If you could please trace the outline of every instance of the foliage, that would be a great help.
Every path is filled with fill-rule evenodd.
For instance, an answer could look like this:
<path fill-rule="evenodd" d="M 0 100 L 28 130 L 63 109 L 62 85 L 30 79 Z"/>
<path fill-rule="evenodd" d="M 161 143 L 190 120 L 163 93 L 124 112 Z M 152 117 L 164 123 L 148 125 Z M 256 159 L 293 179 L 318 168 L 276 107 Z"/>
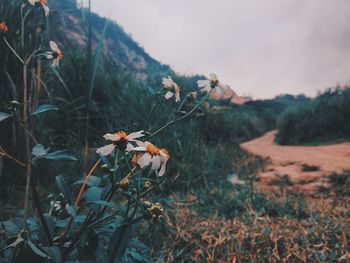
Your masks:
<path fill-rule="evenodd" d="M 330 89 L 318 95 L 315 99 L 288 107 L 281 115 L 278 120 L 278 134 L 276 138 L 277 142 L 281 144 L 306 144 L 325 143 L 341 141 L 349 139 L 350 129 L 350 121 L 348 117 L 350 112 L 350 87 L 341 88 L 339 87 L 334 89 Z"/>
<path fill-rule="evenodd" d="M 307 171 L 305 172 L 311 171 L 309 172 L 315 171 L 319 171 L 320 169 L 320 167 L 315 165 L 302 164 L 302 171 Z"/>

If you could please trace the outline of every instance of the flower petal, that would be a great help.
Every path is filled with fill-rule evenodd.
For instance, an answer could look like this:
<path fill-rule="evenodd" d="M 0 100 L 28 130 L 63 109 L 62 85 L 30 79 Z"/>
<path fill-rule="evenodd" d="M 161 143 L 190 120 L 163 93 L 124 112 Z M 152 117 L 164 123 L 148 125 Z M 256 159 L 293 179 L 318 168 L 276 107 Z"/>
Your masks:
<path fill-rule="evenodd" d="M 127 136 L 128 140 L 131 140 L 139 138 L 144 136 L 144 131 L 142 130 L 140 131 L 131 133 Z"/>
<path fill-rule="evenodd" d="M 164 175 L 166 171 L 166 163 L 162 163 L 160 168 L 158 176 L 160 176 L 160 177 Z"/>
<path fill-rule="evenodd" d="M 45 16 L 49 16 L 49 10 L 48 6 L 47 6 L 43 4 L 42 3 L 43 10 L 44 8 Z M 59 50 L 58 47 L 57 50 Z"/>
<path fill-rule="evenodd" d="M 114 144 L 110 144 L 108 145 L 107 145 L 97 149 L 96 152 L 97 153 L 103 156 L 106 156 L 112 153 L 115 148 L 115 145 Z"/>
<path fill-rule="evenodd" d="M 178 93 L 175 93 L 175 102 L 179 102 L 181 100 L 180 97 L 180 93 L 176 92 Z"/>
<path fill-rule="evenodd" d="M 202 87 L 201 91 L 207 93 L 209 93 L 211 91 L 211 87 L 209 86 L 207 86 L 203 88 Z"/>
<path fill-rule="evenodd" d="M 198 87 L 200 88 L 208 86 L 210 86 L 210 80 L 198 80 L 197 83 Z"/>
<path fill-rule="evenodd" d="M 152 160 L 152 164 L 151 169 L 154 170 L 158 170 L 160 168 L 161 162 L 161 157 L 159 156 L 153 156 Z"/>
<path fill-rule="evenodd" d="M 173 87 L 175 83 L 174 82 L 170 76 L 166 77 L 168 78 L 164 78 L 162 79 L 162 83 L 164 87 L 165 88 L 169 88 Z"/>
<path fill-rule="evenodd" d="M 107 139 L 105 140 L 115 141 L 119 141 L 120 139 L 120 137 L 118 135 L 114 134 L 106 133 L 108 134 L 103 135 L 103 138 Z"/>
<path fill-rule="evenodd" d="M 169 99 L 174 96 L 174 93 L 170 91 L 168 91 L 165 95 L 165 99 Z"/>
<path fill-rule="evenodd" d="M 141 158 L 137 161 L 137 164 L 142 168 L 143 168 L 149 165 L 151 161 L 152 157 L 149 153 L 144 153 L 146 154 L 143 154 Z"/>
<path fill-rule="evenodd" d="M 209 75 L 209 80 L 214 81 L 218 81 L 218 78 L 216 74 L 212 73 Z"/>
<path fill-rule="evenodd" d="M 128 152 L 133 151 L 135 147 L 130 143 L 127 143 L 127 145 L 125 151 Z"/>
<path fill-rule="evenodd" d="M 133 151 L 138 151 L 142 152 L 146 151 L 146 148 L 144 147 L 142 147 L 138 146 L 140 147 L 135 147 L 134 146 Z"/>
<path fill-rule="evenodd" d="M 50 44 L 50 48 L 55 52 L 59 51 L 57 44 L 53 41 L 50 41 L 49 44 Z"/>

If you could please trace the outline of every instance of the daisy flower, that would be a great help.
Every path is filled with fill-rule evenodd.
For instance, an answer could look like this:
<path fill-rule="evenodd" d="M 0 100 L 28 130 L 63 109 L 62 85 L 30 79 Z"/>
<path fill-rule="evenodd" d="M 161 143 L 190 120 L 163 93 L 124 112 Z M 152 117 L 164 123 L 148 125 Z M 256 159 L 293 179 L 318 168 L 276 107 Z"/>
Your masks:
<path fill-rule="evenodd" d="M 5 22 L 1 22 L 0 25 L 0 31 L 4 32 L 5 34 L 8 30 L 8 27 L 6 23 Z"/>
<path fill-rule="evenodd" d="M 133 142 L 138 143 L 142 143 L 141 141 L 135 140 L 144 136 L 143 131 L 140 131 L 128 134 L 123 131 L 119 131 L 113 134 L 109 133 L 108 133 L 103 136 L 106 140 L 114 142 L 112 143 L 97 149 L 96 152 L 101 155 L 104 156 L 110 155 L 114 150 L 117 146 L 121 149 L 128 151 L 134 150 L 134 146 L 130 143 Z"/>
<path fill-rule="evenodd" d="M 221 84 L 218 79 L 216 74 L 211 73 L 208 80 L 198 80 L 197 83 L 198 87 L 201 88 L 201 91 L 204 92 L 208 93 L 212 90 L 210 89 L 215 89 L 216 92 L 221 93 L 222 90 L 226 89 L 225 85 Z"/>
<path fill-rule="evenodd" d="M 50 47 L 52 51 L 51 56 L 52 56 L 51 59 L 53 59 L 52 67 L 55 68 L 59 66 L 59 61 L 62 59 L 63 55 L 62 51 L 60 50 L 55 42 L 51 41 L 50 42 Z"/>
<path fill-rule="evenodd" d="M 45 15 L 46 16 L 50 15 L 49 14 L 49 9 L 47 5 L 47 0 L 28 0 L 28 3 L 34 6 L 40 6 L 44 9 Z"/>
<path fill-rule="evenodd" d="M 169 89 L 165 95 L 165 98 L 168 99 L 172 98 L 175 94 L 175 102 L 179 102 L 180 100 L 180 87 L 174 82 L 170 76 L 166 77 L 168 78 L 163 78 L 162 81 L 162 83 L 165 89 Z"/>
<path fill-rule="evenodd" d="M 165 175 L 164 174 L 166 170 L 166 164 L 170 157 L 168 152 L 165 148 L 161 149 L 149 142 L 140 142 L 138 143 L 139 147 L 134 148 L 135 151 L 140 151 L 144 152 L 142 156 L 137 160 L 137 164 L 142 168 L 146 167 L 150 165 L 151 165 L 151 170 L 157 172 L 155 173 L 159 176 Z"/>

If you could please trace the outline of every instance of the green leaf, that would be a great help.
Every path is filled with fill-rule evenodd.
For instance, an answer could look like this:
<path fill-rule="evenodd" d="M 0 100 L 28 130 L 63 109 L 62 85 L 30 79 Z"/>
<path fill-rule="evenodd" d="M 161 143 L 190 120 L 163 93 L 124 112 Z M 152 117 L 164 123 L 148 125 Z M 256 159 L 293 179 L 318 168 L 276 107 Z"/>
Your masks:
<path fill-rule="evenodd" d="M 56 106 L 47 104 L 42 104 L 44 105 L 40 105 L 32 114 L 32 115 L 36 115 L 44 112 L 54 110 L 58 110 L 58 108 Z"/>
<path fill-rule="evenodd" d="M 72 199 L 70 193 L 70 191 L 68 187 L 66 182 L 62 176 L 56 176 L 55 178 L 56 184 L 59 190 L 64 196 L 67 200 L 69 204 L 72 204 Z"/>
<path fill-rule="evenodd" d="M 35 159 L 35 157 L 39 157 L 39 158 L 47 154 L 50 148 L 45 149 L 45 147 L 44 146 L 40 144 L 36 144 L 33 148 L 32 151 L 32 155 Z"/>
<path fill-rule="evenodd" d="M 130 247 L 135 248 L 135 249 L 148 251 L 151 249 L 144 244 L 144 243 L 137 239 L 134 238 L 130 241 L 129 246 Z"/>
<path fill-rule="evenodd" d="M 12 116 L 12 115 L 7 113 L 1 112 L 0 113 L 0 122 Z"/>
<path fill-rule="evenodd" d="M 100 201 L 101 198 L 102 188 L 98 187 L 91 187 L 89 188 L 88 188 L 85 194 L 85 199 L 86 201 L 91 203 L 92 202 Z"/>
<path fill-rule="evenodd" d="M 49 256 L 42 251 L 29 239 L 28 238 L 27 243 L 33 252 L 39 256 L 45 258 L 49 258 Z"/>
<path fill-rule="evenodd" d="M 115 258 L 119 258 L 123 256 L 124 253 L 131 238 L 131 234 L 132 230 L 131 225 L 127 224 L 125 224 L 118 227 L 117 228 L 113 234 L 109 243 L 107 252 L 108 254 L 108 263 L 112 263 L 115 262 Z"/>
<path fill-rule="evenodd" d="M 87 203 L 90 204 L 95 204 L 108 207 L 116 209 L 119 209 L 119 207 L 115 204 L 112 202 L 110 202 L 102 200 L 97 200 L 99 201 L 91 201 Z"/>
<path fill-rule="evenodd" d="M 40 158 L 43 158 L 51 160 L 61 160 L 74 161 L 78 161 L 78 159 L 72 154 L 69 151 L 65 150 L 61 150 L 59 151 L 53 152 L 45 155 Z"/>
<path fill-rule="evenodd" d="M 77 209 L 75 205 L 69 205 L 67 208 L 68 213 L 74 218 L 76 217 L 77 213 Z"/>
<path fill-rule="evenodd" d="M 53 262 L 54 263 L 63 263 L 62 258 L 60 250 L 57 246 L 51 246 L 53 247 L 48 247 L 48 254 L 49 254 L 51 259 Z"/>
<path fill-rule="evenodd" d="M 89 181 L 88 179 L 87 185 L 92 187 L 94 186 L 98 186 L 100 184 L 101 180 L 99 177 L 94 176 L 90 176 Z M 84 177 L 83 179 L 81 179 L 75 182 L 74 185 L 79 185 L 84 184 L 82 183 L 86 180 L 85 179 Z"/>

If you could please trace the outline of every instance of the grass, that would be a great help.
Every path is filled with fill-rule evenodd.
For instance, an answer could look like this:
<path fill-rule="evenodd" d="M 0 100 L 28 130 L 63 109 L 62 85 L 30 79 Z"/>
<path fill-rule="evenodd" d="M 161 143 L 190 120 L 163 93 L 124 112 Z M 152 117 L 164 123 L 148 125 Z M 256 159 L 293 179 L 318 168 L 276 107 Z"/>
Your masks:
<path fill-rule="evenodd" d="M 319 166 L 304 164 L 302 164 L 302 171 L 307 172 L 319 171 L 320 169 L 320 167 Z"/>

